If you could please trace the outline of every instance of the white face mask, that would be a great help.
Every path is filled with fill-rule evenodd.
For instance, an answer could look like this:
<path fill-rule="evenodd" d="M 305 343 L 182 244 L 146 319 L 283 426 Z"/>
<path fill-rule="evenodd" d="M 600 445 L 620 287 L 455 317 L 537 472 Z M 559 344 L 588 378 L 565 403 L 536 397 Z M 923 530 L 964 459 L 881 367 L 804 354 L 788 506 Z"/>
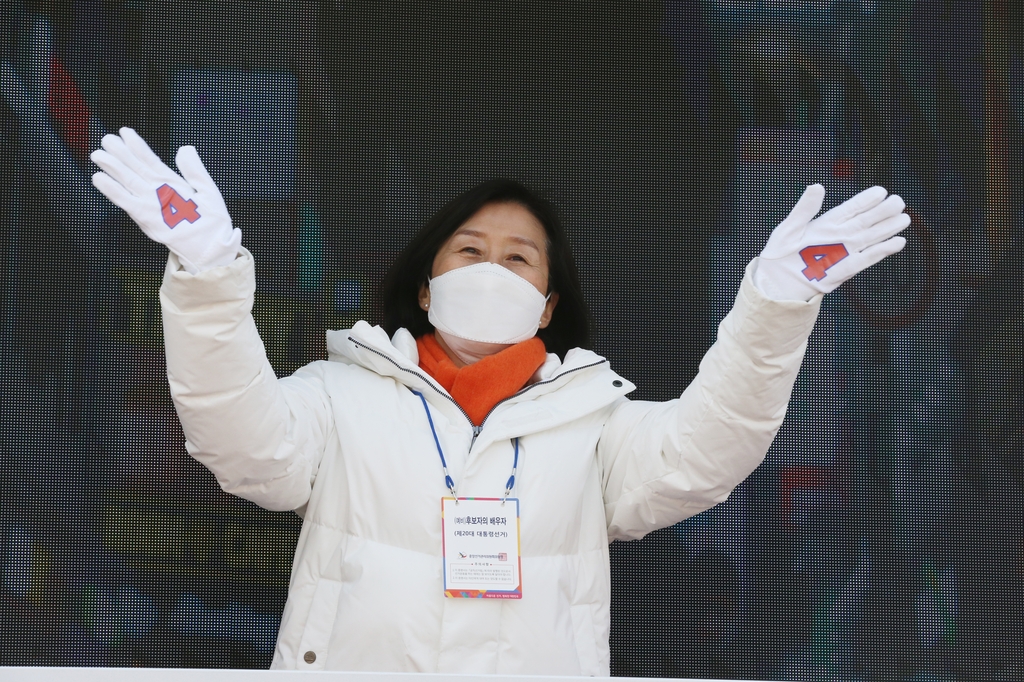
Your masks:
<path fill-rule="evenodd" d="M 467 364 L 514 344 L 531 338 L 536 334 L 548 298 L 543 295 L 528 281 L 497 264 L 487 262 L 454 269 L 429 281 L 430 300 L 428 319 L 451 349 Z"/>

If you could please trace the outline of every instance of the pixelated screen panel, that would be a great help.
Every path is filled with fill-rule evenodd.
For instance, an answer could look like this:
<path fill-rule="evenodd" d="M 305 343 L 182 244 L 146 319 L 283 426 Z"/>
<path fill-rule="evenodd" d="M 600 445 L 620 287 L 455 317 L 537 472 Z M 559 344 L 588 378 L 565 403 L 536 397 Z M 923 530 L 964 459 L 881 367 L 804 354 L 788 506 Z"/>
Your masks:
<path fill-rule="evenodd" d="M 765 462 L 721 505 L 641 541 L 612 544 L 612 671 L 615 675 L 781 679 L 903 680 L 1016 679 L 1024 674 L 1024 478 L 1021 215 L 1024 10 L 1017 0 L 786 3 L 700 0 L 492 3 L 352 2 L 11 2 L 0 7 L 0 416 L 0 665 L 116 665 L 261 668 L 270 665 L 301 522 L 296 514 L 270 512 L 222 492 L 211 474 L 188 456 L 167 385 L 158 296 L 166 253 L 92 187 L 90 154 L 104 133 L 131 125 L 169 162 L 183 143 L 199 149 L 257 266 L 253 317 L 279 377 L 326 356 L 324 331 L 379 320 L 378 285 L 395 255 L 436 209 L 459 192 L 492 176 L 520 179 L 555 202 L 566 224 L 593 319 L 592 347 L 639 387 L 633 399 L 669 400 L 686 388 L 736 294 L 745 269 L 808 183 L 824 183 L 829 206 L 875 183 L 903 196 L 913 217 L 906 249 L 825 297 L 785 419 Z M 190 216 L 183 197 L 167 199 L 175 220 Z"/>

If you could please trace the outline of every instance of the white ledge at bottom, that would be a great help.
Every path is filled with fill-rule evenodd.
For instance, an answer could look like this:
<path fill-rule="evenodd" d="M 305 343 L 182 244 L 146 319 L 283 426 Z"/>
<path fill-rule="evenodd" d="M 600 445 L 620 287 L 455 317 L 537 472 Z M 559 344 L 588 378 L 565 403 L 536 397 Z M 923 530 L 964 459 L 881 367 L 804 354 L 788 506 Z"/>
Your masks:
<path fill-rule="evenodd" d="M 35 667 L 0 667 L 0 680 L 7 682 L 244 682 L 297 682 L 304 679 L 313 682 L 436 682 L 455 679 L 459 682 L 564 682 L 584 679 L 605 682 L 656 682 L 659 678 L 595 677 L 589 678 L 558 676 L 494 675 L 419 673 L 389 673 L 322 671 L 274 671 L 252 670 L 145 668 L 105 668 Z M 698 682 L 673 677 L 672 682 Z M 700 682 L 715 682 L 707 679 Z M 716 682 L 731 682 L 724 679 Z"/>

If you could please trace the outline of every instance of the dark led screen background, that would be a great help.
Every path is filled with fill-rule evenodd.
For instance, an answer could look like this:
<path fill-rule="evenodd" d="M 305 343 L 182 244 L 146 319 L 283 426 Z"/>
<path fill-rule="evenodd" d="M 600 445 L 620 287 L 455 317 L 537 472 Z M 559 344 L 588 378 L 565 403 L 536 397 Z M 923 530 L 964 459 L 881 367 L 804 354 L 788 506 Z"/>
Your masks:
<path fill-rule="evenodd" d="M 324 331 L 378 318 L 377 285 L 395 254 L 437 207 L 463 189 L 495 175 L 521 179 L 558 204 L 569 232 L 594 320 L 593 347 L 639 387 L 633 398 L 667 400 L 683 391 L 732 302 L 744 268 L 808 183 L 822 182 L 831 205 L 874 183 L 903 195 L 914 218 L 906 250 L 827 296 L 783 427 L 764 464 L 717 508 L 637 542 L 613 544 L 612 672 L 617 675 L 810 680 L 1024 680 L 1024 330 L 1021 161 L 1024 108 L 1024 7 L 1016 0 L 690 0 L 483 2 L 155 0 L 3 1 L 0 9 L 0 665 L 267 667 L 271 657 L 301 521 L 292 513 L 271 513 L 220 492 L 211 474 L 187 456 L 166 383 L 157 292 L 167 254 L 91 187 L 89 154 L 104 133 L 131 125 L 170 163 L 179 144 L 196 144 L 257 261 L 255 318 L 279 376 L 325 355 Z"/>

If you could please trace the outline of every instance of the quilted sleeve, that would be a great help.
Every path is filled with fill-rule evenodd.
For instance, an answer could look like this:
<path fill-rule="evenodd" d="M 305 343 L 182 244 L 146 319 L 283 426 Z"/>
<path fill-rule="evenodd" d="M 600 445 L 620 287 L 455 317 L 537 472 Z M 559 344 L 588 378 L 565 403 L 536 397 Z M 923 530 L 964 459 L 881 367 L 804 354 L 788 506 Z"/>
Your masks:
<path fill-rule="evenodd" d="M 170 257 L 160 292 L 168 375 L 171 392 L 186 438 L 187 451 L 212 471 L 223 489 L 272 510 L 295 510 L 308 502 L 317 469 L 334 426 L 323 378 L 326 363 L 312 363 L 289 377 L 278 380 L 268 360 L 251 314 L 255 290 L 253 256 L 243 249 L 232 264 L 193 275 L 182 270 L 173 253 Z"/>
<path fill-rule="evenodd" d="M 720 503 L 761 463 L 782 422 L 820 306 L 821 295 L 809 302 L 771 301 L 754 286 L 749 266 L 732 310 L 719 325 L 717 340 L 702 359 L 698 375 L 678 399 L 662 403 L 622 400 L 614 408 L 603 430 L 598 449 L 610 539 L 636 539 L 656 529 L 668 526 Z"/>

